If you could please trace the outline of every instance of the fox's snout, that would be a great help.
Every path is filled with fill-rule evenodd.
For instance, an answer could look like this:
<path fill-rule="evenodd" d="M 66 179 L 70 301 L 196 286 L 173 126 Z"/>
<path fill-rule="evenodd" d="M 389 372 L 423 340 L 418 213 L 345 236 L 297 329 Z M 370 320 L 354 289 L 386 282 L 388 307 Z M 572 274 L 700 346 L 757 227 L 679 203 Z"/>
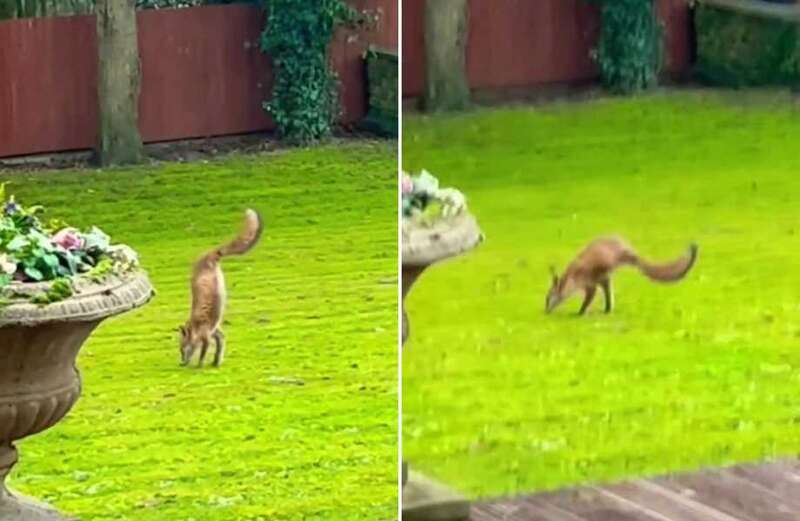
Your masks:
<path fill-rule="evenodd" d="M 545 303 L 545 313 L 548 314 L 552 312 L 561 302 L 561 298 L 560 295 L 556 294 L 551 291 L 547 295 Z"/>

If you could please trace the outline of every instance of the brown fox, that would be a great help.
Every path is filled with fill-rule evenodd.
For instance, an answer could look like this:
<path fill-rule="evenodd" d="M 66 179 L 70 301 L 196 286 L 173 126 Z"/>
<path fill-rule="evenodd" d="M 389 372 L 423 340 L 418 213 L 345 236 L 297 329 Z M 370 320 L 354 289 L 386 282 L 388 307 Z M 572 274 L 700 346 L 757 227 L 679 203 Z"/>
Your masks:
<path fill-rule="evenodd" d="M 610 277 L 613 271 L 620 266 L 627 265 L 635 266 L 651 280 L 664 283 L 678 281 L 686 275 L 695 263 L 699 247 L 694 243 L 690 244 L 688 253 L 673 262 L 662 264 L 653 264 L 639 257 L 631 247 L 619 237 L 594 239 L 569 265 L 560 277 L 551 266 L 552 284 L 547 295 L 545 309 L 547 313 L 551 312 L 571 295 L 579 291 L 584 291 L 584 300 L 579 312 L 580 316 L 586 313 L 594 298 L 598 286 L 602 289 L 605 299 L 605 313 L 611 313 L 613 305 L 613 295 Z"/>
<path fill-rule="evenodd" d="M 261 218 L 256 211 L 249 209 L 245 212 L 244 226 L 237 238 L 226 245 L 213 249 L 196 262 L 191 281 L 192 303 L 190 319 L 179 328 L 180 336 L 179 341 L 182 365 L 188 365 L 196 349 L 200 348 L 198 367 L 202 367 L 208 347 L 213 338 L 215 345 L 214 366 L 219 367 L 223 361 L 225 346 L 224 335 L 220 328 L 226 299 L 226 289 L 220 262 L 223 257 L 231 255 L 242 255 L 254 247 L 260 238 L 263 228 Z"/>

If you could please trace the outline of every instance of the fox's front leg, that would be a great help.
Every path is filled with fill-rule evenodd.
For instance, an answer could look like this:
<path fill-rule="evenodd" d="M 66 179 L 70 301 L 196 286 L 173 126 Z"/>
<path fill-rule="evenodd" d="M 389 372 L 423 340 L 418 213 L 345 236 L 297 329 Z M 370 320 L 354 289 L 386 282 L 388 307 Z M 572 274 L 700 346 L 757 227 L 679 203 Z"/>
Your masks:
<path fill-rule="evenodd" d="M 198 368 L 203 367 L 204 361 L 205 356 L 206 356 L 209 345 L 209 339 L 206 337 L 204 337 L 201 342 L 201 348 L 198 363 Z"/>
<path fill-rule="evenodd" d="M 224 357 L 225 343 L 225 337 L 221 329 L 217 329 L 214 333 L 213 336 L 216 346 L 215 354 L 213 364 L 215 367 L 219 367 L 222 362 Z"/>
<path fill-rule="evenodd" d="M 582 305 L 579 312 L 579 315 L 584 315 L 588 309 L 592 302 L 595 296 L 596 292 L 596 286 L 590 286 L 585 289 L 585 297 Z"/>
<path fill-rule="evenodd" d="M 613 309 L 613 290 L 610 279 L 605 279 L 601 284 L 605 299 L 605 313 L 610 313 Z"/>

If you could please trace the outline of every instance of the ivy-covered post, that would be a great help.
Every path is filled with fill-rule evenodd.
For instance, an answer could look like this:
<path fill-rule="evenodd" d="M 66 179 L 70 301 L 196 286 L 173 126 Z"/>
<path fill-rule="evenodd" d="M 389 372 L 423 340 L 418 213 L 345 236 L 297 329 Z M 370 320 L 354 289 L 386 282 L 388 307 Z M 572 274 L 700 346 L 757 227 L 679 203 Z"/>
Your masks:
<path fill-rule="evenodd" d="M 329 136 L 340 113 L 338 93 L 338 80 L 329 58 L 329 47 L 337 28 L 356 19 L 358 13 L 342 0 L 265 0 L 268 17 L 266 26 L 261 35 L 261 50 L 272 58 L 274 77 L 271 99 L 263 105 L 273 118 L 279 133 L 286 141 L 296 144 L 309 144 Z"/>
<path fill-rule="evenodd" d="M 16 3 L 12 0 L 0 0 L 0 20 L 3 20 L 15 18 L 16 12 Z"/>
<path fill-rule="evenodd" d="M 468 0 L 427 0 L 425 6 L 425 27 L 426 77 L 424 101 L 426 111 L 460 110 L 468 107 L 470 100 L 470 91 L 466 75 L 466 49 L 468 33 L 468 21 L 469 15 Z"/>
<path fill-rule="evenodd" d="M 104 166 L 139 162 L 142 157 L 142 142 L 138 127 L 138 107 L 140 84 L 140 71 L 135 4 L 135 0 L 98 0 L 96 6 L 97 31 L 99 55 L 98 70 L 99 132 L 96 154 L 99 163 Z"/>
<path fill-rule="evenodd" d="M 604 86 L 613 92 L 625 94 L 648 89 L 657 85 L 663 62 L 663 43 L 664 31 L 656 11 L 655 0 L 591 0 L 600 4 L 602 20 L 600 40 L 593 52 L 593 57 L 599 66 L 601 78 Z"/>

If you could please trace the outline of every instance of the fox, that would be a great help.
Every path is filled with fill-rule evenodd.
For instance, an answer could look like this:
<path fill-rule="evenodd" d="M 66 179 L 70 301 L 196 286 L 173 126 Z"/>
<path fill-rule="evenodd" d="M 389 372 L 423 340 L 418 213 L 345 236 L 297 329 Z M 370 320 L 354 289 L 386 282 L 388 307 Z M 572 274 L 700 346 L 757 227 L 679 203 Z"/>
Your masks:
<path fill-rule="evenodd" d="M 235 255 L 242 255 L 248 252 L 259 242 L 263 229 L 263 224 L 259 213 L 251 209 L 246 209 L 243 226 L 238 236 L 227 244 L 213 249 L 200 258 L 194 265 L 191 280 L 191 293 L 192 297 L 190 318 L 178 328 L 179 334 L 179 344 L 182 366 L 188 366 L 197 348 L 200 348 L 198 367 L 202 367 L 211 340 L 215 342 L 214 367 L 220 367 L 223 361 L 225 350 L 225 337 L 220 327 L 226 302 L 226 288 L 220 261 L 225 257 Z"/>
<path fill-rule="evenodd" d="M 550 313 L 573 294 L 580 291 L 584 292 L 584 299 L 578 314 L 583 316 L 592 304 L 598 287 L 602 290 L 605 298 L 605 313 L 611 313 L 614 303 L 611 275 L 617 268 L 627 265 L 634 266 L 649 279 L 655 282 L 666 283 L 675 282 L 683 279 L 695 264 L 698 254 L 698 245 L 693 242 L 689 245 L 688 252 L 674 261 L 662 264 L 655 264 L 641 258 L 626 241 L 619 237 L 604 237 L 590 242 L 567 267 L 560 277 L 554 267 L 550 267 L 552 283 L 546 297 L 545 312 Z"/>

